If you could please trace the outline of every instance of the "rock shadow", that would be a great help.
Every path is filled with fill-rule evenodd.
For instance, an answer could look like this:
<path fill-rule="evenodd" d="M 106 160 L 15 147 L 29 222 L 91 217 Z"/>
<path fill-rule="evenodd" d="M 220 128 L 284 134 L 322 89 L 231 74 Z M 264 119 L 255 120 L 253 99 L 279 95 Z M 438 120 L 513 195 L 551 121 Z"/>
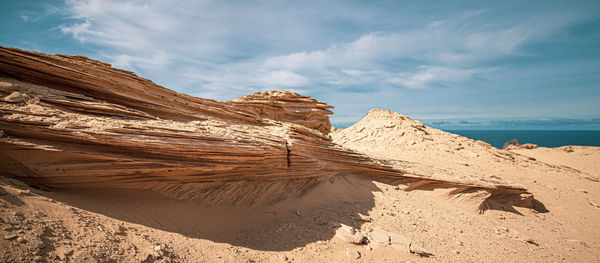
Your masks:
<path fill-rule="evenodd" d="M 203 239 L 264 251 L 288 251 L 321 240 L 330 240 L 341 223 L 359 229 L 364 222 L 360 220 L 360 215 L 367 215 L 374 206 L 374 191 L 381 191 L 372 181 L 349 175 L 338 175 L 322 181 L 300 196 L 271 204 L 265 204 L 250 206 L 235 206 L 219 207 L 209 206 L 197 200 L 175 200 L 149 191 L 131 190 L 104 190 L 100 189 L 90 190 L 56 190 L 43 194 L 53 199 L 84 210 L 104 215 L 116 219 L 174 233 L 178 233 L 190 238 Z"/>

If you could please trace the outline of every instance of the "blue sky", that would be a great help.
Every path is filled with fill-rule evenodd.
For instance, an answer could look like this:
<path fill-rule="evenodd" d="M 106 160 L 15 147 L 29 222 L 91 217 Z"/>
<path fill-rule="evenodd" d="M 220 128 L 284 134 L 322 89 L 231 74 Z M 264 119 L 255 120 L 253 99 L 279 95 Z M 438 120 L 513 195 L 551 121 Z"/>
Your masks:
<path fill-rule="evenodd" d="M 170 89 L 201 97 L 226 100 L 263 90 L 290 90 L 311 96 L 335 106 L 332 122 L 341 124 L 359 120 L 372 108 L 383 108 L 409 115 L 435 127 L 453 129 L 600 129 L 600 1 L 252 1 L 23 1 L 2 1 L 0 7 L 0 45 L 15 47 L 47 53 L 80 54 L 132 71 Z"/>

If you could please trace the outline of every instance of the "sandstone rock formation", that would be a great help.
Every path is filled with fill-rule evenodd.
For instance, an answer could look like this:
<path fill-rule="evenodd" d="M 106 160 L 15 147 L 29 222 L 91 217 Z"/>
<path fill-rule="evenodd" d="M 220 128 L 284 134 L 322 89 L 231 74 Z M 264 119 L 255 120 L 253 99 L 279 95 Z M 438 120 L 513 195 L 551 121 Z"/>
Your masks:
<path fill-rule="evenodd" d="M 520 205 L 527 205 L 532 196 L 522 187 L 497 180 L 450 178 L 413 169 L 404 169 L 401 164 L 377 160 L 337 145 L 328 135 L 331 126 L 327 116 L 330 106 L 309 97 L 289 92 L 263 92 L 226 102 L 197 98 L 166 89 L 130 72 L 113 68 L 108 64 L 77 56 L 49 55 L 0 47 L 0 97 L 0 129 L 3 133 L 0 143 L 0 165 L 2 174 L 39 187 L 70 188 L 111 188 L 152 190 L 174 198 L 203 200 L 210 203 L 252 203 L 277 200 L 300 194 L 321 181 L 337 175 L 351 174 L 378 179 L 386 178 L 410 185 L 412 190 L 426 184 L 457 188 L 454 194 L 482 191 L 490 198 L 504 198 Z"/>

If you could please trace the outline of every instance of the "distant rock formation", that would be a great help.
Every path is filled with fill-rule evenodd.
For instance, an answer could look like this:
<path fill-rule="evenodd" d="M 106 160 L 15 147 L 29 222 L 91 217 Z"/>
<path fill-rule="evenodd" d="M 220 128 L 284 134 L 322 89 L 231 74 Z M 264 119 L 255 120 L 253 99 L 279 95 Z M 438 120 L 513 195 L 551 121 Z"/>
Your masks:
<path fill-rule="evenodd" d="M 509 149 L 511 147 L 519 147 L 520 145 L 520 144 L 519 140 L 515 138 L 516 139 L 512 139 L 508 141 L 503 145 L 502 149 Z"/>
<path fill-rule="evenodd" d="M 520 145 L 520 148 L 525 149 L 534 149 L 538 148 L 538 145 L 530 143 L 528 143 Z"/>
<path fill-rule="evenodd" d="M 108 64 L 78 56 L 48 55 L 10 48 L 0 47 L 0 130 L 3 135 L 0 139 L 0 166 L 2 175 L 17 178 L 31 185 L 60 188 L 109 188 L 153 190 L 175 198 L 204 200 L 211 203 L 252 203 L 274 201 L 300 194 L 319 182 L 337 175 L 351 174 L 372 178 L 391 178 L 413 186 L 434 183 L 447 187 L 460 186 L 462 190 L 477 189 L 489 192 L 490 197 L 500 196 L 520 200 L 525 204 L 532 196 L 522 187 L 501 182 L 472 181 L 446 178 L 404 170 L 401 166 L 387 164 L 335 144 L 328 135 L 331 129 L 328 117 L 330 106 L 307 96 L 281 91 L 262 92 L 225 102 L 197 98 L 169 90 L 127 71 L 113 68 Z M 413 126 L 417 132 L 426 128 L 422 124 Z"/>

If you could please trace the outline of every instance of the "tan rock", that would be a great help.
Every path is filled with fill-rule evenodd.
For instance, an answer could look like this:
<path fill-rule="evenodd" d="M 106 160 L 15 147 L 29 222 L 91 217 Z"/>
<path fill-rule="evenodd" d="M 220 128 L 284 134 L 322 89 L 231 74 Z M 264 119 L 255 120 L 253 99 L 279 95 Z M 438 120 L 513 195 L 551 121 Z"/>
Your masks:
<path fill-rule="evenodd" d="M 440 177 L 421 168 L 408 169 L 341 147 L 328 136 L 331 127 L 328 117 L 330 106 L 313 98 L 286 91 L 261 92 L 224 102 L 193 97 L 167 89 L 127 71 L 113 68 L 107 64 L 80 56 L 48 55 L 0 46 L 0 70 L 16 93 L 11 99 L 28 97 L 40 99 L 32 114 L 0 115 L 0 129 L 11 138 L 0 149 L 0 169 L 26 183 L 58 188 L 106 188 L 151 190 L 178 199 L 199 199 L 211 204 L 250 204 L 279 200 L 298 195 L 333 175 L 343 174 L 372 178 L 403 179 L 413 185 L 423 185 L 435 181 L 440 188 L 459 185 L 467 191 L 470 187 L 490 192 L 490 198 L 498 197 L 522 199 L 525 188 L 504 182 Z M 377 130 L 367 128 L 362 134 L 368 139 L 379 137 L 386 140 L 385 133 L 405 127 L 419 143 L 426 141 L 430 128 L 404 115 L 388 111 L 372 110 L 367 115 L 379 120 Z M 32 112 L 28 105 L 12 103 L 2 100 L 0 104 L 0 112 Z"/>
<path fill-rule="evenodd" d="M 410 239 L 406 238 L 405 236 L 390 232 L 388 232 L 388 234 L 390 238 L 390 242 L 394 248 L 406 252 L 411 252 L 411 251 L 410 247 L 411 243 Z"/>
<path fill-rule="evenodd" d="M 369 239 L 373 242 L 381 244 L 390 244 L 390 236 L 387 231 L 377 228 L 370 233 L 371 239 Z"/>
<path fill-rule="evenodd" d="M 534 149 L 538 148 L 538 145 L 530 143 L 528 143 L 520 145 L 520 148 L 525 149 Z"/>
<path fill-rule="evenodd" d="M 341 226 L 336 230 L 335 237 L 345 242 L 355 244 L 365 244 L 368 242 L 368 238 L 361 232 L 349 226 L 344 224 L 340 224 Z"/>

